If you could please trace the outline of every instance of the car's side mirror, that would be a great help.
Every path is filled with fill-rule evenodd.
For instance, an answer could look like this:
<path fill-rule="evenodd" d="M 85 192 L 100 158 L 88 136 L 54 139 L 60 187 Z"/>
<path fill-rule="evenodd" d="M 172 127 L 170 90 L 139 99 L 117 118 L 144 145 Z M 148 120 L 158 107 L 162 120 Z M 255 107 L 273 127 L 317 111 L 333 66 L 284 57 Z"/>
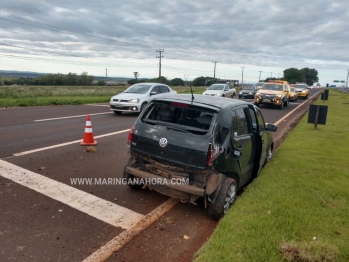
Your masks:
<path fill-rule="evenodd" d="M 158 93 L 154 91 L 153 91 L 149 93 L 151 94 L 149 95 L 156 95 Z"/>
<path fill-rule="evenodd" d="M 266 124 L 266 130 L 272 132 L 278 131 L 277 130 L 277 126 L 273 124 L 267 123 Z"/>

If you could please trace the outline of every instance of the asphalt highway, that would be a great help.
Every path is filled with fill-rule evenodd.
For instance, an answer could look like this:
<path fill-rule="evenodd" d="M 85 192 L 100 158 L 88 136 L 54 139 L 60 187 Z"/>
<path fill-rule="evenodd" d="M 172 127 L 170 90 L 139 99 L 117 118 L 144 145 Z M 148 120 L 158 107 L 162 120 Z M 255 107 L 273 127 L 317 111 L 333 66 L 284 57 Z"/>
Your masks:
<path fill-rule="evenodd" d="M 99 181 L 122 177 L 124 166 L 129 157 L 126 142 L 129 129 L 139 115 L 130 113 L 116 116 L 105 104 L 96 105 L 32 107 L 0 109 L 0 193 L 1 205 L 0 228 L 0 261 L 99 261 L 191 261 L 191 257 L 212 233 L 217 223 L 207 217 L 202 201 L 198 201 L 198 205 L 180 203 L 158 193 L 148 190 L 135 191 L 124 185 L 86 184 L 74 184 L 74 178 L 91 178 Z M 281 110 L 271 107 L 261 105 L 260 108 L 267 123 L 278 123 L 279 128 L 274 137 L 280 144 L 284 135 L 296 120 L 306 112 L 312 99 L 304 100 L 300 99 Z M 94 136 L 97 141 L 96 152 L 86 152 L 86 147 L 79 145 L 85 132 L 86 114 L 90 114 Z M 310 96 L 322 90 L 312 89 Z M 245 101 L 253 102 L 252 98 Z"/>

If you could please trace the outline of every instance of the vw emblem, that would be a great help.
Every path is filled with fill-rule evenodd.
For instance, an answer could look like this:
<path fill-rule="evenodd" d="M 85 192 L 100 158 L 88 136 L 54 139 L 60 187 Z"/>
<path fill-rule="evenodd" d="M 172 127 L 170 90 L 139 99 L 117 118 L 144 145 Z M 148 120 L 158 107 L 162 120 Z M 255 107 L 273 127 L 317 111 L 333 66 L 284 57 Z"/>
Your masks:
<path fill-rule="evenodd" d="M 165 138 L 161 138 L 159 141 L 159 145 L 162 147 L 166 147 L 167 145 L 167 139 Z"/>

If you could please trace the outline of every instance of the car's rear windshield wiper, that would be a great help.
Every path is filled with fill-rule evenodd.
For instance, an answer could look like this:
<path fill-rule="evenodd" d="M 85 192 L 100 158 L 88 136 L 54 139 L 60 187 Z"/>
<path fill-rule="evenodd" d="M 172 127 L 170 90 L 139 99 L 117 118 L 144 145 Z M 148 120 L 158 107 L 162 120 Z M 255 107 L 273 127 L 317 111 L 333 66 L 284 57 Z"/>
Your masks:
<path fill-rule="evenodd" d="M 166 126 L 167 129 L 176 130 L 174 131 L 179 131 L 189 133 L 191 132 L 187 130 L 186 129 L 174 127 L 168 126 Z"/>

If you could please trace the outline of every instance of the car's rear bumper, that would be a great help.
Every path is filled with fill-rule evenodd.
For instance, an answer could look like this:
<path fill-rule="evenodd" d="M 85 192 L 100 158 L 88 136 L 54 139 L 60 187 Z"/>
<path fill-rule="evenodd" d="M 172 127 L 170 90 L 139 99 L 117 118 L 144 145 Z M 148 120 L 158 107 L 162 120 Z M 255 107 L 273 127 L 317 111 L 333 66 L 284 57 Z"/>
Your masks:
<path fill-rule="evenodd" d="M 180 192 L 200 197 L 204 196 L 205 192 L 205 188 L 200 188 L 196 186 L 187 184 L 179 183 L 175 183 L 179 180 L 175 180 L 161 176 L 157 175 L 131 167 L 127 167 L 126 172 L 132 175 L 141 178 L 143 178 L 146 182 L 148 178 L 148 180 L 151 181 L 156 180 L 154 181 L 159 181 L 159 185 L 163 188 L 168 188 L 173 189 Z M 157 185 L 150 184 L 155 187 L 154 189 L 158 191 L 156 187 Z M 171 196 L 173 195 L 167 194 L 165 193 L 167 192 L 160 192 Z"/>

